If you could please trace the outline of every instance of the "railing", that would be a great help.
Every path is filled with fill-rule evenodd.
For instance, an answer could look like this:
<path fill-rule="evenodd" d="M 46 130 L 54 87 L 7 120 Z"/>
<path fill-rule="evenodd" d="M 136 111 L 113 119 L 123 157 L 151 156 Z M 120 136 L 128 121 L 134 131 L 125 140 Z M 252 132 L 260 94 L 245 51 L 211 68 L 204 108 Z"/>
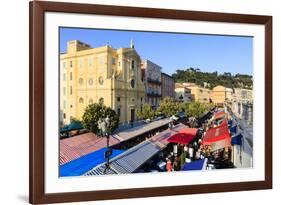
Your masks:
<path fill-rule="evenodd" d="M 153 83 L 156 84 L 161 85 L 161 81 L 155 79 L 147 78 L 147 82 L 149 83 Z"/>

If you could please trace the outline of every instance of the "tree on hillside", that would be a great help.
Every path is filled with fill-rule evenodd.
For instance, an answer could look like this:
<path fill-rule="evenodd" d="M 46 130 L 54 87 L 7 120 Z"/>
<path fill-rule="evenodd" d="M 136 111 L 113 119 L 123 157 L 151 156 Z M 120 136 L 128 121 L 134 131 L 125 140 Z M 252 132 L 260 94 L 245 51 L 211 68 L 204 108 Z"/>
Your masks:
<path fill-rule="evenodd" d="M 175 82 L 181 83 L 186 82 L 190 82 L 195 83 L 198 85 L 203 86 L 205 81 L 206 82 L 208 83 L 208 88 L 212 89 L 214 87 L 218 85 L 220 85 L 231 88 L 235 87 L 246 88 L 252 88 L 253 80 L 252 82 L 252 77 L 251 75 L 243 74 L 239 74 L 233 75 L 229 72 L 225 72 L 222 74 L 218 74 L 218 72 L 201 72 L 199 68 L 193 69 L 195 68 L 187 68 L 189 69 L 176 70 L 176 73 L 172 74 L 172 76 L 175 80 Z"/>
<path fill-rule="evenodd" d="M 149 104 L 144 104 L 141 109 L 138 110 L 137 113 L 138 118 L 143 119 L 153 119 L 155 116 L 155 112 L 151 107 Z"/>
<path fill-rule="evenodd" d="M 82 117 L 82 122 L 84 127 L 92 132 L 96 134 L 99 134 L 98 124 L 98 120 L 101 118 L 106 118 L 107 116 L 110 118 L 111 126 L 109 127 L 109 131 L 112 132 L 117 129 L 119 122 L 119 117 L 116 113 L 115 111 L 108 107 L 106 107 L 101 101 L 98 103 L 89 104 L 86 108 Z"/>
<path fill-rule="evenodd" d="M 160 103 L 160 105 L 158 109 L 157 108 L 157 112 L 159 112 L 165 114 L 167 116 L 171 116 L 177 114 L 180 110 L 181 112 L 181 107 L 179 102 L 177 102 L 173 99 L 169 97 L 167 97 L 163 99 Z"/>

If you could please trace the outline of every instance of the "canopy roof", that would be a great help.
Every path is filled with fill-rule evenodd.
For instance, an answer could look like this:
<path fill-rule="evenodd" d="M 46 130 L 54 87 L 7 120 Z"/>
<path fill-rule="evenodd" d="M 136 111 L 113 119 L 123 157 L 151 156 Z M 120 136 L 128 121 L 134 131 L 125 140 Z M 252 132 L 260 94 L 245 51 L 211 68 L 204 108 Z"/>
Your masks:
<path fill-rule="evenodd" d="M 165 118 L 160 120 L 159 120 L 151 122 L 152 123 L 145 124 L 129 129 L 119 132 L 116 134 L 118 139 L 121 141 L 124 141 L 129 140 L 133 138 L 141 135 L 156 129 L 160 127 L 168 125 L 172 120 L 169 118 Z"/>
<path fill-rule="evenodd" d="M 98 150 L 105 147 L 107 142 L 105 137 L 99 137 L 97 136 L 93 133 L 84 133 L 86 134 L 76 135 L 76 136 L 60 140 L 60 164 L 64 164 L 70 161 Z M 112 146 L 119 143 L 120 141 L 113 136 L 110 136 L 109 141 L 109 145 Z"/>
<path fill-rule="evenodd" d="M 214 119 L 217 120 L 217 119 L 224 118 L 226 114 L 224 111 L 221 111 L 214 114 Z"/>
<path fill-rule="evenodd" d="M 203 142 L 202 140 L 203 145 L 210 145 L 215 142 L 222 140 L 229 139 L 229 143 L 231 139 L 227 124 L 223 124 L 223 125 L 216 127 L 208 129 L 204 137 L 203 138 Z"/>
<path fill-rule="evenodd" d="M 193 161 L 189 163 L 185 163 L 182 169 L 184 171 L 199 170 L 205 170 L 206 168 L 207 162 L 207 158 L 204 159 Z"/>
<path fill-rule="evenodd" d="M 187 144 L 193 140 L 197 133 L 198 129 L 196 128 L 183 128 L 185 129 L 181 129 L 180 132 L 173 135 L 169 138 L 168 139 L 169 142 L 184 144 Z"/>
<path fill-rule="evenodd" d="M 86 155 L 70 162 L 60 166 L 60 176 L 79 176 L 85 173 L 94 167 L 100 164 L 105 162 L 104 154 L 107 149 L 108 148 L 103 148 L 99 150 Z M 111 158 L 115 157 L 124 152 L 125 151 L 121 150 L 112 149 L 112 153 Z"/>
<path fill-rule="evenodd" d="M 241 133 L 237 135 L 233 137 L 232 136 L 231 143 L 231 144 L 236 145 L 234 144 L 238 145 L 242 145 L 242 140 L 243 136 Z"/>
<path fill-rule="evenodd" d="M 127 150 L 123 153 L 116 157 L 110 160 L 110 165 L 111 169 L 109 170 L 109 174 L 122 174 L 133 173 L 152 157 L 160 151 L 164 149 L 167 145 L 169 143 L 167 139 L 174 134 L 178 132 L 183 129 L 188 127 L 180 123 L 171 129 L 166 130 L 154 136 L 148 140 L 144 141 L 133 147 Z M 103 171 L 105 167 L 105 164 L 102 164 L 95 167 L 91 170 L 84 174 L 86 175 L 104 175 Z"/>
<path fill-rule="evenodd" d="M 75 121 L 71 123 L 70 124 L 65 126 L 61 129 L 60 130 L 61 133 L 66 132 L 68 132 L 74 130 L 78 130 L 83 129 L 83 127 L 82 123 L 78 121 Z"/>
<path fill-rule="evenodd" d="M 132 173 L 135 171 L 153 156 L 158 153 L 161 149 L 157 146 L 149 141 L 145 141 L 133 147 L 116 157 L 111 159 L 110 162 L 111 173 L 109 174 L 123 174 Z M 87 175 L 104 175 L 103 171 L 105 167 L 105 164 L 102 164 L 95 167 L 91 170 L 84 174 Z"/>

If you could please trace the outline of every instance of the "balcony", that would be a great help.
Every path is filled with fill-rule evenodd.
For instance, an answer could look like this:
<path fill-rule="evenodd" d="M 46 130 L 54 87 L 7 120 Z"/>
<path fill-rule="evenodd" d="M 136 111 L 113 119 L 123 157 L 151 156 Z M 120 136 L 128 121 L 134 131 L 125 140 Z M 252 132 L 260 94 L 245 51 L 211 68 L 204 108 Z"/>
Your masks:
<path fill-rule="evenodd" d="M 162 95 L 158 93 L 150 92 L 148 92 L 147 95 L 149 97 L 162 97 Z"/>
<path fill-rule="evenodd" d="M 161 85 L 161 81 L 155 79 L 147 78 L 147 82 L 152 84 Z"/>

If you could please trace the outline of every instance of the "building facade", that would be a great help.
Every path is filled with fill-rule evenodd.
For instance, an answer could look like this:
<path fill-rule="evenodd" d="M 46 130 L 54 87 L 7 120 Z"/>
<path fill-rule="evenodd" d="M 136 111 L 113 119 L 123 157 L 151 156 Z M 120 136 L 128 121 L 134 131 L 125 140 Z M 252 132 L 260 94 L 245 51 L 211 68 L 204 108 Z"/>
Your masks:
<path fill-rule="evenodd" d="M 178 83 L 176 83 L 175 86 L 175 96 L 176 100 L 180 101 L 181 102 L 191 102 L 192 100 L 192 98 L 191 89 L 190 89 L 182 84 Z"/>
<path fill-rule="evenodd" d="M 136 121 L 136 110 L 141 108 L 142 105 L 145 101 L 145 90 L 144 83 L 141 78 L 141 60 L 132 43 L 130 48 L 125 48 L 115 49 L 107 45 L 100 47 L 92 48 L 91 46 L 76 40 L 67 42 L 67 52 L 60 55 L 60 94 L 61 120 L 63 124 L 68 124 L 72 118 L 82 119 L 81 118 L 87 105 L 101 101 L 107 106 L 115 110 L 119 117 L 121 123 Z"/>
<path fill-rule="evenodd" d="M 198 102 L 204 103 L 208 103 L 211 102 L 211 98 L 212 92 L 210 89 L 201 87 L 197 85 L 194 83 L 184 83 L 182 84 L 191 90 L 192 100 Z"/>
<path fill-rule="evenodd" d="M 214 87 L 212 91 L 212 98 L 211 98 L 214 103 L 218 104 L 222 104 L 226 102 L 231 102 L 232 100 L 233 94 L 233 90 L 231 88 L 227 88 L 223 86 L 219 85 L 219 86 Z"/>
<path fill-rule="evenodd" d="M 252 103 L 253 101 L 253 91 L 251 89 L 235 88 L 234 91 L 232 99 L 234 101 L 238 101 L 246 103 Z"/>
<path fill-rule="evenodd" d="M 253 95 L 252 90 L 248 89 L 239 88 L 235 88 L 234 91 L 233 97 L 232 99 L 231 108 L 234 114 L 239 118 L 245 120 L 248 124 L 252 124 L 253 120 Z"/>
<path fill-rule="evenodd" d="M 161 70 L 162 68 L 158 65 L 148 60 L 142 60 L 141 68 L 145 84 L 146 92 L 146 102 L 151 105 L 153 109 L 155 109 L 159 106 L 162 95 L 161 92 Z"/>
<path fill-rule="evenodd" d="M 175 98 L 175 83 L 173 77 L 165 73 L 161 73 L 161 89 L 162 99 L 165 99 L 163 98 L 168 97 Z"/>

